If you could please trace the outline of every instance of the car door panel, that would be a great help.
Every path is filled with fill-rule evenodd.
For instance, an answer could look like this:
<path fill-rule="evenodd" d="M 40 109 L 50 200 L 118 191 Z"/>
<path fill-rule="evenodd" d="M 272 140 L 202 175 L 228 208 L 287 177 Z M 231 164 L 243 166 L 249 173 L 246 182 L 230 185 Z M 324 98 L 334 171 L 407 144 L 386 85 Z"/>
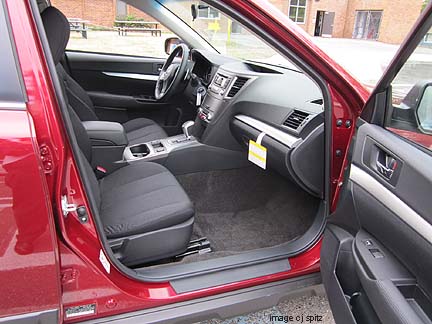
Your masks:
<path fill-rule="evenodd" d="M 430 168 L 432 157 L 398 136 L 376 125 L 364 123 L 357 130 L 348 180 L 338 208 L 330 219 L 330 224 L 325 233 L 321 257 L 323 278 L 337 323 L 427 323 L 432 318 L 431 309 L 432 277 L 429 272 L 432 267 L 432 227 L 430 190 L 432 183 Z M 393 175 L 389 179 L 379 171 L 377 164 L 381 151 L 395 158 L 397 162 Z M 349 228 L 346 223 L 352 224 Z"/>
<path fill-rule="evenodd" d="M 123 122 L 140 117 L 149 118 L 162 125 L 169 134 L 177 132 L 181 124 L 184 110 L 181 105 L 172 103 L 176 101 L 157 103 L 154 97 L 154 91 L 159 72 L 165 59 L 119 55 L 72 51 L 67 51 L 66 58 L 68 68 L 71 75 L 88 93 L 94 104 L 97 116 L 103 120 Z"/>
<path fill-rule="evenodd" d="M 87 91 L 105 91 L 118 94 L 137 94 L 152 95 L 159 71 L 164 62 L 164 59 L 117 55 L 104 54 L 72 51 L 67 51 L 67 60 L 70 71 L 75 80 Z"/>
<path fill-rule="evenodd" d="M 96 113 L 100 119 L 123 123 L 131 119 L 143 117 L 147 117 L 159 122 L 160 124 L 165 125 L 166 111 L 169 107 L 164 103 L 159 103 L 151 99 L 145 95 L 130 95 L 116 94 L 100 91 L 90 91 L 88 93 L 95 106 Z"/>

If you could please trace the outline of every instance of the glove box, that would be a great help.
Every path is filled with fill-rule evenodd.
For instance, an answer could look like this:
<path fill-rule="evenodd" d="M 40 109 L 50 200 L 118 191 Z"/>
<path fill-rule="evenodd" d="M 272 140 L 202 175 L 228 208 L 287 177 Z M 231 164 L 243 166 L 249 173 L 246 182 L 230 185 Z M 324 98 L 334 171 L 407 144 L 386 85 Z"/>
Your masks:
<path fill-rule="evenodd" d="M 317 197 L 322 198 L 323 194 L 323 179 L 324 161 L 323 156 L 324 146 L 323 127 L 320 126 L 304 139 L 295 137 L 283 132 L 290 138 L 290 143 L 282 144 L 281 138 L 275 139 L 274 133 L 263 131 L 266 135 L 262 138 L 261 145 L 267 149 L 267 156 L 266 167 L 274 170 L 283 176 L 295 182 L 306 191 Z M 230 122 L 230 129 L 232 134 L 241 145 L 247 150 L 249 145 L 249 140 L 257 141 L 258 136 L 263 132 L 236 117 Z M 271 126 L 266 124 L 266 127 L 272 128 L 273 131 L 276 130 L 277 135 L 281 135 L 281 131 Z M 263 122 L 259 122 L 262 126 Z"/>

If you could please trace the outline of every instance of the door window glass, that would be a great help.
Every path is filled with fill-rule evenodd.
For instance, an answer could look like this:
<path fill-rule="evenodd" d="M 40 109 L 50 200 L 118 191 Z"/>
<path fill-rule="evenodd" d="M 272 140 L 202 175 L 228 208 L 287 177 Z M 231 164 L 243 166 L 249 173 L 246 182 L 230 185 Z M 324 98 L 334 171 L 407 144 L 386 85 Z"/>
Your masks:
<path fill-rule="evenodd" d="M 163 58 L 167 57 L 164 48 L 165 40 L 170 37 L 176 37 L 176 35 L 152 17 L 138 9 L 126 4 L 126 2 L 120 0 L 112 1 L 103 1 L 104 5 L 89 10 L 85 1 L 78 1 L 72 6 L 68 5 L 67 1 L 57 0 L 51 0 L 52 5 L 56 7 L 65 14 L 69 21 L 71 34 L 66 50 L 71 50 L 111 54 L 116 54 Z M 100 14 L 102 10 L 105 14 Z"/>
<path fill-rule="evenodd" d="M 164 0 L 163 5 L 188 25 L 192 30 L 198 34 L 220 53 L 226 55 L 237 58 L 263 62 L 267 63 L 280 65 L 295 69 L 297 68 L 290 62 L 279 54 L 272 48 L 240 24 L 228 16 L 204 2 L 198 2 L 194 0 Z M 191 6 L 197 7 L 197 19 L 194 19 L 191 13 Z M 207 17 L 214 17 L 210 19 L 200 19 L 200 11 Z M 302 0 L 298 0 L 302 3 Z"/>
<path fill-rule="evenodd" d="M 404 65 L 395 78 L 392 83 L 392 102 L 390 115 L 387 121 L 387 128 L 396 133 L 429 149 L 432 149 L 432 48 L 426 41 L 426 36 Z"/>

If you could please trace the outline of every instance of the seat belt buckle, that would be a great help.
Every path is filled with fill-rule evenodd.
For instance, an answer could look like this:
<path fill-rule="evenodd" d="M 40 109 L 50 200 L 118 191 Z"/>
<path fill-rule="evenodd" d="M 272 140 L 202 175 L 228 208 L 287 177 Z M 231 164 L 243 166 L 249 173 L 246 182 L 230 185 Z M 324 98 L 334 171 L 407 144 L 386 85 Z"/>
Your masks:
<path fill-rule="evenodd" d="M 107 171 L 104 167 L 100 166 L 97 166 L 95 170 L 96 175 L 98 179 L 100 179 L 106 176 L 107 172 Z"/>

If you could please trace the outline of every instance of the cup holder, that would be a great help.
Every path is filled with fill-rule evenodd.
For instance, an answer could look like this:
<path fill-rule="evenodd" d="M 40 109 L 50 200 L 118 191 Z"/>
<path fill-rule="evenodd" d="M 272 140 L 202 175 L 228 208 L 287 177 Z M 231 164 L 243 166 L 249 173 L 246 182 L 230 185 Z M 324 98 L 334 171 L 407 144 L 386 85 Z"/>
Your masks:
<path fill-rule="evenodd" d="M 137 144 L 139 145 L 132 146 L 131 145 L 130 150 L 133 156 L 137 158 L 141 158 L 146 156 L 151 152 L 146 144 Z"/>

